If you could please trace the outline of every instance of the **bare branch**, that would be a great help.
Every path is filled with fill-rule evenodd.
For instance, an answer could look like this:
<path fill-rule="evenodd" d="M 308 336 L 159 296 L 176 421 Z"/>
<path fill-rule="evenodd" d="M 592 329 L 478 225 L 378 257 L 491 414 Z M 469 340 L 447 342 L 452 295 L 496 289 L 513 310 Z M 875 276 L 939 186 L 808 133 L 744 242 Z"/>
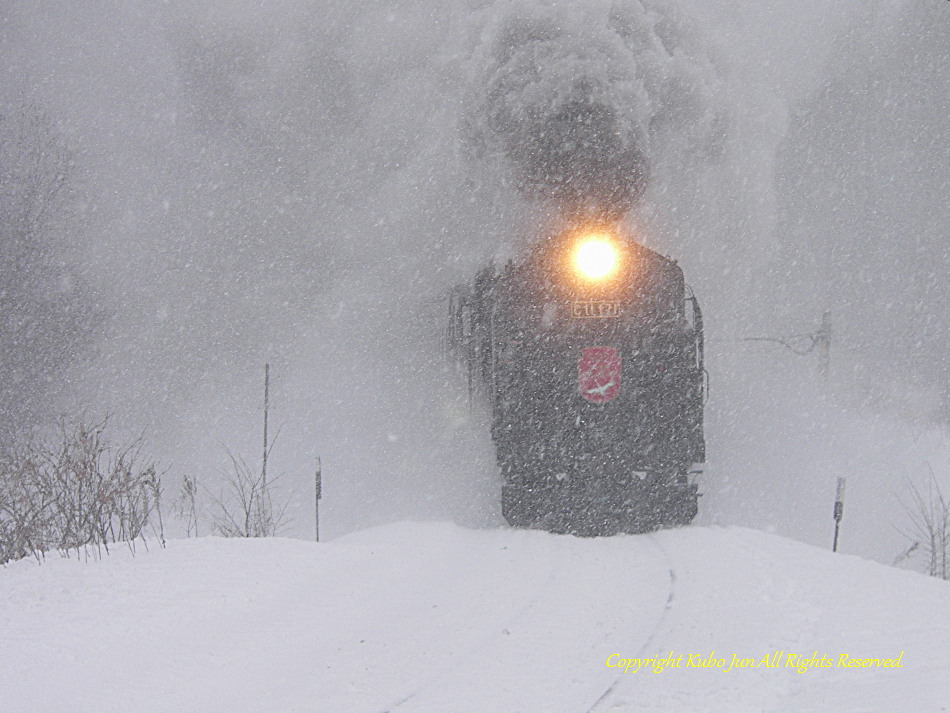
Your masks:
<path fill-rule="evenodd" d="M 943 491 L 932 466 L 928 463 L 929 477 L 925 494 L 913 483 L 909 484 L 910 502 L 900 501 L 909 522 L 908 529 L 900 531 L 914 544 L 899 559 L 905 559 L 917 548 L 927 557 L 929 575 L 943 579 L 950 579 L 950 499 Z"/>
<path fill-rule="evenodd" d="M 160 505 L 161 481 L 154 464 L 143 457 L 141 439 L 120 447 L 113 446 L 105 436 L 107 421 L 91 423 L 81 421 L 73 427 L 62 424 L 59 440 L 54 447 L 33 443 L 18 450 L 8 450 L 0 456 L 0 563 L 30 555 L 40 559 L 47 550 L 55 549 L 67 556 L 70 551 L 108 553 L 111 544 L 122 541 L 133 544 L 152 522 L 153 515 L 157 516 L 160 539 L 164 542 Z"/>

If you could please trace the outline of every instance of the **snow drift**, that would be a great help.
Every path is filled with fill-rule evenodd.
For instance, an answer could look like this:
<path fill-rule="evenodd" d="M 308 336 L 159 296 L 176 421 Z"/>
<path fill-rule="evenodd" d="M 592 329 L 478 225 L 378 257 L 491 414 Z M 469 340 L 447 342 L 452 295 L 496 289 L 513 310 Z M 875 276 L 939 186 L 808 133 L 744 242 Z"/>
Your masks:
<path fill-rule="evenodd" d="M 950 665 L 945 656 L 950 627 L 949 584 L 746 529 L 692 528 L 640 536 L 582 539 L 531 531 L 467 530 L 452 525 L 403 523 L 367 530 L 321 545 L 291 540 L 186 540 L 131 557 L 126 550 L 92 563 L 51 559 L 41 566 L 23 560 L 0 570 L 0 711 L 206 711 L 428 712 L 433 713 L 664 711 L 940 711 L 950 697 Z M 660 671 L 617 669 L 617 660 L 671 657 L 681 661 Z M 838 665 L 843 662 L 901 658 L 901 667 Z M 733 656 L 758 664 L 732 667 Z"/>

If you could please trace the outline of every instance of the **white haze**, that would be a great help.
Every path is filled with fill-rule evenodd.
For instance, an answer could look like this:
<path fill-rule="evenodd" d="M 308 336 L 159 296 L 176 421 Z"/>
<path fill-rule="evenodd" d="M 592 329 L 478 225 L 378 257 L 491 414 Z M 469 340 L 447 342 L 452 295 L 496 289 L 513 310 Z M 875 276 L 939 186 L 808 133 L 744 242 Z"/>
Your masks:
<path fill-rule="evenodd" d="M 626 69 L 642 83 L 629 110 L 652 163 L 651 181 L 635 216 L 645 243 L 679 260 L 706 311 L 712 394 L 708 412 L 709 467 L 702 481 L 701 521 L 762 526 L 815 544 L 827 544 L 835 476 L 850 477 L 844 549 L 889 561 L 903 544 L 892 528 L 903 516 L 895 498 L 907 481 L 946 465 L 945 446 L 927 424 L 939 415 L 948 379 L 947 200 L 950 178 L 946 2 L 616 2 L 332 2 L 211 0 L 169 4 L 113 2 L 40 4 L 0 0 L 0 102 L 36 99 L 60 121 L 82 176 L 86 217 L 68 250 L 115 316 L 100 339 L 97 357 L 64 385 L 63 408 L 108 412 L 129 432 L 147 426 L 152 447 L 174 477 L 189 472 L 215 490 L 224 444 L 250 460 L 259 458 L 263 363 L 271 362 L 272 426 L 282 426 L 270 466 L 293 497 L 291 535 L 310 534 L 313 460 L 324 458 L 324 531 L 331 536 L 378 522 L 406 518 L 446 518 L 470 525 L 499 524 L 496 477 L 485 415 L 468 407 L 464 390 L 441 357 L 446 291 L 489 259 L 517 253 L 536 230 L 542 211 L 519 198 L 503 163 L 474 158 L 457 129 L 477 122 L 487 54 L 511 17 L 547 17 L 571 43 L 615 44 L 618 12 L 641 38 Z M 797 356 L 779 346 L 732 340 L 814 332 L 826 308 L 836 321 L 831 384 L 817 382 L 815 355 Z"/>

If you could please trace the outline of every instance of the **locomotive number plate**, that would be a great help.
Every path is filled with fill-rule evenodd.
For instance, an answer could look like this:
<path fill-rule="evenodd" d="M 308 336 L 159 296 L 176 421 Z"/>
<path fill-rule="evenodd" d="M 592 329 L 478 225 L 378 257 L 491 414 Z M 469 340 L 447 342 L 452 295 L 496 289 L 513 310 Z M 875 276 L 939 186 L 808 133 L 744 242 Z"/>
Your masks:
<path fill-rule="evenodd" d="M 621 313 L 620 301 L 603 301 L 587 300 L 585 301 L 575 301 L 572 305 L 572 316 L 579 318 L 602 318 L 619 317 Z"/>

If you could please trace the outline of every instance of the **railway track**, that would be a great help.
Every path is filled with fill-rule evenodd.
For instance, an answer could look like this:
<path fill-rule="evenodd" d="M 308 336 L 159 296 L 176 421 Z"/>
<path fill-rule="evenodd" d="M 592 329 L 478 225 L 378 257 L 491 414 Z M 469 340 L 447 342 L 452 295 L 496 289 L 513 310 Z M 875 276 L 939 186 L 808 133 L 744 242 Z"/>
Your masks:
<path fill-rule="evenodd" d="M 443 713 L 447 710 L 476 713 L 533 713 L 601 713 L 607 710 L 624 674 L 604 665 L 606 657 L 613 652 L 636 653 L 636 657 L 649 656 L 674 605 L 676 577 L 671 561 L 652 534 L 630 538 L 616 538 L 616 546 L 629 549 L 630 568 L 623 572 L 612 571 L 586 557 L 576 538 L 553 536 L 548 554 L 549 568 L 529 599 L 509 619 L 376 713 Z M 636 611 L 615 599 L 623 593 L 643 605 Z M 617 557 L 604 560 L 616 566 Z"/>

